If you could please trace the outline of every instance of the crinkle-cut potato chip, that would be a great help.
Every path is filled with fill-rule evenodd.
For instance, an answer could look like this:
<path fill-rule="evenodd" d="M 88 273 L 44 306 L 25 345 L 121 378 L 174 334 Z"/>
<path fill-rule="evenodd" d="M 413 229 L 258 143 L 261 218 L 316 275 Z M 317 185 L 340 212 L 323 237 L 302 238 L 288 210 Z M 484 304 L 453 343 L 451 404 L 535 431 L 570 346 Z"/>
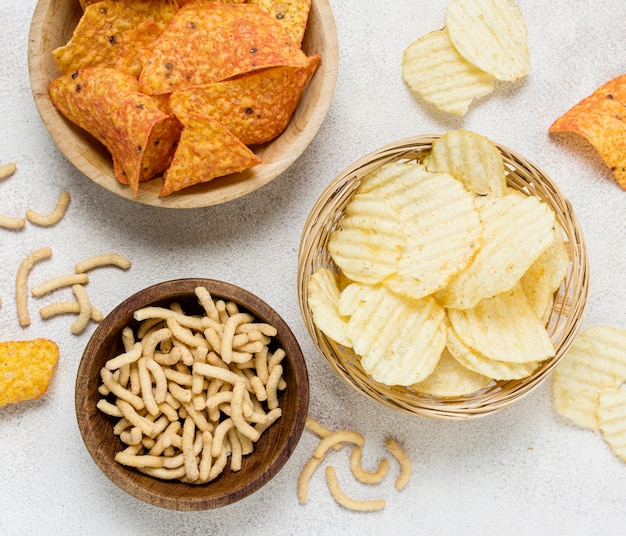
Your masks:
<path fill-rule="evenodd" d="M 439 397 L 451 397 L 464 396 L 478 391 L 486 387 L 493 379 L 475 372 L 461 365 L 445 348 L 433 372 L 424 380 L 418 383 L 411 385 L 411 389 L 419 393 Z"/>
<path fill-rule="evenodd" d="M 569 255 L 565 244 L 563 230 L 557 222 L 554 232 L 554 239 L 551 245 L 542 253 L 521 278 L 520 282 L 531 307 L 538 318 L 544 319 L 553 302 L 553 295 L 560 287 L 568 272 L 569 266 Z"/>
<path fill-rule="evenodd" d="M 311 310 L 312 317 L 315 324 L 323 333 L 338 343 L 348 347 L 352 347 L 352 343 L 346 333 L 348 318 L 341 315 L 339 311 L 339 306 L 340 292 L 335 274 L 329 268 L 320 268 L 312 274 L 309 282 L 308 297 L 308 304 Z"/>
<path fill-rule="evenodd" d="M 328 244 L 328 250 L 333 260 L 346 276 L 353 281 L 371 284 L 375 284 L 395 273 L 405 240 L 404 230 L 387 200 L 376 195 L 356 193 L 350 200 L 339 223 L 339 228 L 331 233 Z"/>
<path fill-rule="evenodd" d="M 141 51 L 152 44 L 159 36 L 165 28 L 150 18 L 137 26 L 122 33 L 120 40 L 119 50 L 114 63 L 114 68 L 130 74 L 136 78 L 140 75 L 142 67 L 140 56 Z"/>
<path fill-rule="evenodd" d="M 258 69 L 285 65 L 304 66 L 307 62 L 306 56 L 299 47 L 276 21 L 259 7 L 249 4 L 231 4 L 200 0 L 195 0 L 180 8 L 168 27 L 142 57 L 143 67 L 139 80 L 144 91 L 150 94 L 170 93 L 176 89 L 217 82 Z"/>
<path fill-rule="evenodd" d="M 411 90 L 442 111 L 458 115 L 465 115 L 473 101 L 492 92 L 494 87 L 494 77 L 471 64 L 460 55 L 449 38 L 448 32 L 445 28 L 427 34 L 408 45 L 404 52 L 402 62 L 402 77 Z"/>
<path fill-rule="evenodd" d="M 600 430 L 605 440 L 609 445 L 614 453 L 622 460 L 626 462 L 626 389 L 607 388 L 600 392 L 597 411 Z"/>
<path fill-rule="evenodd" d="M 506 195 L 500 198 L 482 197 L 479 206 L 480 215 L 483 222 L 483 244 L 468 267 L 454 276 L 447 286 L 436 295 L 444 306 L 457 309 L 467 309 L 473 307 L 482 300 L 512 289 L 528 269 L 553 241 L 554 235 L 555 215 L 548 205 L 533 196 Z"/>
<path fill-rule="evenodd" d="M 620 329 L 610 326 L 596 326 L 588 329 L 578 335 L 569 349 L 556 366 L 553 377 L 553 403 L 556 411 L 580 426 L 596 431 L 600 428 L 597 414 L 598 398 L 603 389 L 620 387 L 626 380 L 626 330 Z"/>
<path fill-rule="evenodd" d="M 626 190 L 626 122 L 624 116 L 624 109 L 626 105 L 626 73 L 609 81 L 597 89 L 589 96 L 583 99 L 555 121 L 549 128 L 549 133 L 566 132 L 574 132 L 586 138 L 592 145 L 609 168 L 622 189 Z"/>
<path fill-rule="evenodd" d="M 304 66 L 291 66 L 287 65 L 254 71 L 233 79 L 207 85 L 180 89 L 173 92 L 170 98 L 170 105 L 176 116 L 185 124 L 191 115 L 204 115 L 212 117 L 225 126 L 246 145 L 262 144 L 272 140 L 284 131 L 297 105 L 303 90 L 319 64 L 321 57 L 317 55 L 308 58 Z"/>
<path fill-rule="evenodd" d="M 117 57 L 122 36 L 125 31 L 132 29 L 147 20 L 151 20 L 162 28 L 166 27 L 173 18 L 178 8 L 175 0 L 104 0 L 93 4 L 85 6 L 85 10 L 75 29 L 69 42 L 53 51 L 54 58 L 62 74 L 66 74 L 77 70 L 96 66 L 113 67 Z"/>
<path fill-rule="evenodd" d="M 402 298 L 381 285 L 374 286 L 355 283 L 346 288 L 340 295 L 340 313 L 349 317 L 346 335 L 353 341 L 354 351 L 360 356 L 363 369 L 375 380 L 386 385 L 409 385 L 419 382 L 429 376 L 434 369 L 445 346 L 446 336 L 445 313 L 442 307 L 431 296 L 417 300 Z"/>
<path fill-rule="evenodd" d="M 395 161 L 383 165 L 366 174 L 362 178 L 358 189 L 359 193 L 370 193 L 374 191 L 379 195 L 386 197 L 393 195 L 397 188 L 396 181 L 399 176 L 414 168 L 417 164 L 413 162 Z"/>
<path fill-rule="evenodd" d="M 507 185 L 502 154 L 495 144 L 486 137 L 471 131 L 461 129 L 449 131 L 432 143 L 432 148 L 424 163 L 429 171 L 447 172 L 463 183 L 468 190 L 479 195 L 490 195 L 501 197 L 506 193 Z"/>
<path fill-rule="evenodd" d="M 450 0 L 446 9 L 446 25 L 451 40 L 458 53 L 476 67 L 502 81 L 514 81 L 524 77 L 530 72 L 530 54 L 527 41 L 528 31 L 524 17 L 514 0 Z"/>
<path fill-rule="evenodd" d="M 165 169 L 170 163 L 181 132 L 180 122 L 161 111 L 152 98 L 141 91 L 136 78 L 115 69 L 102 67 L 92 67 L 61 76 L 51 82 L 49 92 L 53 104 L 65 117 L 91 134 L 107 148 L 112 156 L 117 177 L 121 183 L 129 183 L 135 196 L 139 182 L 151 178 Z"/>
<path fill-rule="evenodd" d="M 248 4 L 253 4 L 258 6 L 268 13 L 284 27 L 295 43 L 301 44 L 304 35 L 311 5 L 311 0 L 248 0 Z"/>
<path fill-rule="evenodd" d="M 544 360 L 555 355 L 555 348 L 545 327 L 534 313 L 527 300 L 522 287 L 518 284 L 511 290 L 483 300 L 473 308 L 464 310 L 448 309 L 447 313 L 450 324 L 461 340 L 468 346 L 487 358 L 512 363 L 522 363 Z"/>
<path fill-rule="evenodd" d="M 464 367 L 477 373 L 496 380 L 503 381 L 522 379 L 531 375 L 539 366 L 539 362 L 514 363 L 495 360 L 486 357 L 468 346 L 463 342 L 452 328 L 448 325 L 447 336 L 447 348 L 451 355 Z"/>
<path fill-rule="evenodd" d="M 383 283 L 396 292 L 417 299 L 443 288 L 453 275 L 468 266 L 481 244 L 482 224 L 474 202 L 474 195 L 467 191 L 462 183 L 446 173 L 431 173 L 422 165 L 404 166 L 404 172 L 394 178 L 392 192 L 387 186 L 372 190 L 369 195 L 379 194 L 386 199 L 402 225 L 406 237 L 396 274 L 391 274 Z"/>
<path fill-rule="evenodd" d="M 32 340 L 0 342 L 0 406 L 40 398 L 45 394 L 55 371 L 59 355 L 59 349 L 56 343 L 47 339 L 40 338 Z"/>
<path fill-rule="evenodd" d="M 164 196 L 196 184 L 205 183 L 215 178 L 240 172 L 260 163 L 260 159 L 225 127 L 210 117 L 192 116 L 183 130 L 171 164 L 164 174 L 164 184 L 158 196 Z"/>

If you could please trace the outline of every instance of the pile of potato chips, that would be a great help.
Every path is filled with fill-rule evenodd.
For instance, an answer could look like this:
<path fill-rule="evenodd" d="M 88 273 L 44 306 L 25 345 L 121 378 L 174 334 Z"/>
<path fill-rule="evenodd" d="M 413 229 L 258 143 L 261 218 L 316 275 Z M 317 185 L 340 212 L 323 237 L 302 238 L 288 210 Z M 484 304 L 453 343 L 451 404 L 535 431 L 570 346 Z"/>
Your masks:
<path fill-rule="evenodd" d="M 358 354 L 363 370 L 378 383 L 411 387 L 414 391 L 436 396 L 461 396 L 481 389 L 495 380 L 517 380 L 531 375 L 542 362 L 556 355 L 547 327 L 556 294 L 568 272 L 570 262 L 563 232 L 551 208 L 538 198 L 508 187 L 502 155 L 498 148 L 485 137 L 467 130 L 450 131 L 433 142 L 431 151 L 420 161 L 401 160 L 387 163 L 364 176 L 329 239 L 328 250 L 337 271 L 320 267 L 310 276 L 308 302 L 314 323 L 323 334 Z"/>
<path fill-rule="evenodd" d="M 579 334 L 568 351 L 559 362 L 555 370 L 553 380 L 553 401 L 555 410 L 582 427 L 601 433 L 611 448 L 620 459 L 626 462 L 626 382 L 626 330 L 608 326 L 599 326 L 588 329 Z"/>
<path fill-rule="evenodd" d="M 495 80 L 512 82 L 524 77 L 530 72 L 530 55 L 527 43 L 527 27 L 523 16 L 514 0 L 450 0 L 446 10 L 445 28 L 426 34 L 409 45 L 405 50 L 402 63 L 402 76 L 409 87 L 424 99 L 443 111 L 458 115 L 465 115 L 474 99 L 487 95 L 493 91 Z"/>
<path fill-rule="evenodd" d="M 574 106 L 555 121 L 549 128 L 549 133 L 566 132 L 574 132 L 586 138 L 593 146 L 614 175 L 615 179 L 622 189 L 626 190 L 626 125 L 623 112 L 626 105 L 626 73 L 608 81 Z"/>
<path fill-rule="evenodd" d="M 204 0 L 81 0 L 84 12 L 68 43 L 54 50 L 53 54 L 62 75 L 50 83 L 49 92 L 52 102 L 62 114 L 98 139 L 111 153 L 116 177 L 136 195 L 140 183 L 163 173 L 164 185 L 158 195 L 165 196 L 190 186 L 244 170 L 261 162 L 249 146 L 267 143 L 279 135 L 286 127 L 306 85 L 321 61 L 320 55 L 306 56 L 301 46 L 312 1 L 247 0 L 216 1 Z"/>

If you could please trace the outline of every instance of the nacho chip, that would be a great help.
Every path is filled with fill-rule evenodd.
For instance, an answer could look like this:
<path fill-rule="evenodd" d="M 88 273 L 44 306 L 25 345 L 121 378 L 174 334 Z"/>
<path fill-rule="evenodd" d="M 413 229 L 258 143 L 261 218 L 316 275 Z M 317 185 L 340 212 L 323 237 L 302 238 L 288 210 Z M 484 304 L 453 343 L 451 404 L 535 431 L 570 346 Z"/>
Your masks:
<path fill-rule="evenodd" d="M 57 344 L 51 340 L 39 338 L 35 340 L 0 342 L 0 406 L 38 398 L 42 397 L 46 392 L 55 370 L 59 355 L 59 350 Z"/>
<path fill-rule="evenodd" d="M 494 87 L 494 77 L 471 64 L 462 57 L 453 45 L 445 28 L 427 34 L 408 45 L 404 52 L 402 62 L 402 77 L 411 90 L 442 111 L 457 115 L 465 115 L 473 101 L 492 92 Z"/>
<path fill-rule="evenodd" d="M 624 110 L 626 103 L 626 73 L 609 81 L 573 107 L 554 122 L 549 128 L 549 133 L 564 132 L 575 132 L 587 139 L 599 154 L 614 175 L 615 179 L 622 189 L 626 190 L 626 124 Z"/>
<path fill-rule="evenodd" d="M 170 166 L 164 174 L 164 184 L 158 196 L 165 196 L 198 183 L 205 183 L 217 177 L 240 172 L 261 162 L 259 158 L 253 153 L 226 128 L 213 119 L 197 116 L 192 116 L 183 130 L 181 138 Z"/>
<path fill-rule="evenodd" d="M 115 62 L 114 67 L 135 77 L 138 78 L 141 72 L 143 66 L 140 58 L 140 52 L 154 42 L 164 30 L 163 26 L 151 19 L 150 19 L 129 30 L 123 32 L 121 36 L 119 50 Z"/>
<path fill-rule="evenodd" d="M 142 59 L 143 69 L 139 79 L 144 91 L 151 94 L 169 93 L 182 87 L 210 84 L 255 70 L 282 65 L 304 66 L 307 62 L 305 54 L 280 25 L 262 9 L 250 4 L 229 4 L 200 0 L 196 0 L 181 8 L 167 28 Z"/>
<path fill-rule="evenodd" d="M 308 57 L 306 66 L 281 66 L 253 72 L 237 78 L 200 87 L 186 88 L 174 91 L 170 98 L 170 106 L 175 114 L 184 125 L 191 115 L 203 115 L 212 117 L 225 126 L 246 145 L 265 143 L 277 137 L 287 126 L 304 88 L 320 62 L 320 56 Z"/>
<path fill-rule="evenodd" d="M 248 3 L 256 5 L 271 15 L 289 34 L 296 43 L 301 44 L 306 27 L 311 4 L 311 0 L 248 0 Z"/>
<path fill-rule="evenodd" d="M 111 153 L 118 179 L 123 183 L 129 183 L 135 195 L 140 181 L 148 179 L 164 170 L 170 162 L 182 128 L 178 120 L 163 113 L 149 96 L 140 91 L 137 80 L 131 76 L 111 68 L 93 67 L 62 76 L 52 82 L 49 88 L 50 97 L 55 106 L 63 115 L 98 139 Z"/>
<path fill-rule="evenodd" d="M 119 52 L 123 33 L 150 19 L 164 29 L 174 16 L 177 10 L 177 3 L 173 0 L 104 0 L 87 6 L 76 27 L 69 42 L 53 51 L 54 58 L 62 74 L 70 73 L 80 69 L 95 66 L 113 67 Z"/>

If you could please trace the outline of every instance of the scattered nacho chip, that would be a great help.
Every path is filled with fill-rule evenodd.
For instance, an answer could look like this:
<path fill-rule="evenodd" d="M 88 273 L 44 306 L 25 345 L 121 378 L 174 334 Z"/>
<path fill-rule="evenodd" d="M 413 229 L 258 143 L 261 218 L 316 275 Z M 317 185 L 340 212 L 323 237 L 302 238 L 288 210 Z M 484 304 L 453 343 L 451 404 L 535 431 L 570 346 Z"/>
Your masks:
<path fill-rule="evenodd" d="M 445 349 L 432 373 L 424 380 L 411 386 L 411 389 L 419 393 L 439 397 L 454 397 L 467 395 L 483 389 L 492 381 L 491 378 L 475 372 L 462 365 Z"/>
<path fill-rule="evenodd" d="M 352 344 L 346 333 L 348 319 L 340 314 L 339 309 L 339 305 L 340 291 L 334 273 L 327 268 L 320 268 L 313 273 L 310 279 L 309 285 L 308 302 L 315 325 L 326 335 L 338 343 L 350 348 Z"/>
<path fill-rule="evenodd" d="M 182 6 L 167 28 L 142 58 L 143 68 L 139 80 L 145 92 L 152 94 L 169 93 L 179 88 L 213 83 L 254 70 L 282 65 L 306 65 L 306 57 L 300 48 L 277 22 L 259 7 L 249 4 L 231 4 L 197 0 Z"/>
<path fill-rule="evenodd" d="M 575 105 L 552 124 L 549 128 L 549 132 L 575 132 L 588 140 L 598 153 L 614 175 L 615 179 L 622 189 L 626 190 L 626 118 L 624 111 L 626 104 L 626 73 L 609 81 Z"/>
<path fill-rule="evenodd" d="M 173 0 L 104 0 L 87 6 L 75 29 L 69 42 L 53 51 L 53 56 L 62 74 L 66 74 L 77 70 L 95 66 L 113 67 L 117 58 L 123 33 L 134 28 L 149 19 L 163 28 L 171 21 L 177 10 L 177 3 Z"/>
<path fill-rule="evenodd" d="M 446 26 L 454 46 L 465 59 L 479 69 L 494 76 L 497 80 L 514 81 L 523 78 L 530 70 L 530 56 L 527 40 L 528 30 L 524 17 L 514 0 L 449 0 L 446 11 Z"/>
<path fill-rule="evenodd" d="M 262 161 L 225 127 L 213 119 L 196 116 L 192 116 L 184 128 L 177 148 L 170 166 L 164 174 L 164 184 L 158 196 L 165 196 L 198 183 L 205 183 L 217 177 L 240 172 L 257 164 Z"/>
<path fill-rule="evenodd" d="M 212 117 L 225 126 L 246 145 L 263 144 L 277 137 L 287 126 L 306 84 L 319 64 L 320 56 L 315 55 L 308 58 L 305 66 L 281 66 L 252 72 L 237 78 L 204 86 L 185 88 L 174 91 L 170 98 L 170 106 L 175 114 L 184 125 L 192 115 L 204 115 Z"/>
<path fill-rule="evenodd" d="M 491 195 L 500 197 L 505 194 L 507 185 L 502 154 L 494 143 L 484 136 L 464 129 L 448 131 L 433 142 L 431 152 L 424 163 L 429 171 L 440 171 L 447 172 L 463 183 L 468 190 L 479 195 Z"/>
<path fill-rule="evenodd" d="M 461 56 L 449 38 L 448 32 L 445 28 L 424 35 L 409 45 L 404 52 L 402 62 L 402 77 L 411 90 L 443 111 L 457 115 L 465 115 L 473 101 L 492 92 L 494 87 L 494 77 L 471 64 Z"/>
<path fill-rule="evenodd" d="M 271 15 L 289 34 L 296 43 L 300 44 L 303 38 L 306 27 L 311 4 L 311 0 L 248 0 L 248 4 L 253 4 L 258 6 Z"/>
<path fill-rule="evenodd" d="M 59 350 L 57 344 L 50 340 L 41 338 L 32 340 L 0 342 L 0 406 L 6 405 L 42 397 L 46 392 L 55 370 L 59 355 Z"/>
<path fill-rule="evenodd" d="M 386 385 L 409 385 L 420 382 L 431 374 L 437 363 L 445 346 L 446 337 L 445 314 L 443 308 L 430 296 L 417 300 L 404 299 L 382 286 L 372 286 L 355 283 L 345 288 L 341 295 L 339 309 L 342 315 L 349 316 L 347 334 L 353 342 L 354 351 L 360 356 L 363 369 L 375 380 Z"/>
<path fill-rule="evenodd" d="M 52 102 L 63 115 L 98 139 L 111 153 L 118 178 L 121 182 L 130 184 L 135 195 L 140 181 L 151 177 L 162 171 L 170 162 L 180 134 L 181 126 L 178 120 L 163 113 L 149 96 L 140 91 L 137 80 L 131 76 L 115 69 L 98 67 L 93 67 L 62 76 L 52 81 L 49 91 Z"/>
<path fill-rule="evenodd" d="M 570 348 L 556 366 L 553 377 L 553 402 L 555 410 L 580 426 L 596 431 L 600 429 L 597 411 L 600 393 L 605 389 L 618 388 L 626 381 L 626 330 L 608 326 L 597 326 L 586 330 L 578 335 Z"/>

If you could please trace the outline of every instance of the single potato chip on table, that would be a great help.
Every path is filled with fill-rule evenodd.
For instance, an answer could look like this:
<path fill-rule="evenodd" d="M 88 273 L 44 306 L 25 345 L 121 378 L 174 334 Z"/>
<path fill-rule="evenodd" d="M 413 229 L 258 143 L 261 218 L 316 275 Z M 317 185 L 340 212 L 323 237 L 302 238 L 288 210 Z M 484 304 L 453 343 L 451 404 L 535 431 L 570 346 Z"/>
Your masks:
<path fill-rule="evenodd" d="M 40 338 L 35 340 L 0 342 L 0 389 L 0 406 L 40 398 L 46 393 L 56 368 L 59 355 L 59 350 L 56 343 L 47 339 Z"/>
<path fill-rule="evenodd" d="M 494 87 L 494 77 L 476 67 L 460 55 L 450 39 L 446 28 L 431 32 L 411 43 L 404 51 L 402 62 L 402 77 L 412 91 L 418 94 L 426 101 L 431 103 L 441 110 L 457 115 L 465 115 L 473 101 L 492 92 Z"/>
<path fill-rule="evenodd" d="M 615 179 L 622 189 L 626 190 L 626 125 L 624 119 L 624 108 L 626 104 L 626 73 L 609 81 L 597 89 L 589 96 L 579 102 L 554 122 L 549 128 L 549 133 L 566 132 L 574 132 L 586 138 L 595 149 L 614 175 Z"/>
<path fill-rule="evenodd" d="M 530 55 L 527 42 L 528 30 L 523 15 L 514 0 L 450 0 L 446 9 L 446 26 L 453 45 L 464 58 L 479 69 L 494 76 L 497 80 L 514 81 L 526 76 L 530 70 Z"/>
<path fill-rule="evenodd" d="M 626 462 L 626 389 L 607 388 L 602 390 L 599 396 L 597 415 L 600 429 L 604 438 L 616 455 L 622 460 Z"/>

